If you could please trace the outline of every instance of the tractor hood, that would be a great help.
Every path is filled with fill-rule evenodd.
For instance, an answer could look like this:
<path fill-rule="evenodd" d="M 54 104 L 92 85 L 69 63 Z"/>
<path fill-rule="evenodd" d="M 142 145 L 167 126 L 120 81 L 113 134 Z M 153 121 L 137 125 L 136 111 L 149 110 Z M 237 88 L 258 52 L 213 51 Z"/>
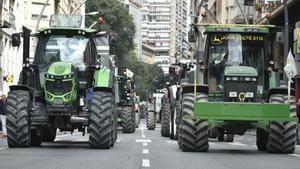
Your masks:
<path fill-rule="evenodd" d="M 225 76 L 258 76 L 257 70 L 256 69 L 252 67 L 242 66 L 229 66 L 225 68 Z"/>
<path fill-rule="evenodd" d="M 60 76 L 63 75 L 67 75 L 71 73 L 72 71 L 72 67 L 74 66 L 70 63 L 64 62 L 55 62 L 51 64 L 48 70 L 48 73 L 52 75 Z"/>

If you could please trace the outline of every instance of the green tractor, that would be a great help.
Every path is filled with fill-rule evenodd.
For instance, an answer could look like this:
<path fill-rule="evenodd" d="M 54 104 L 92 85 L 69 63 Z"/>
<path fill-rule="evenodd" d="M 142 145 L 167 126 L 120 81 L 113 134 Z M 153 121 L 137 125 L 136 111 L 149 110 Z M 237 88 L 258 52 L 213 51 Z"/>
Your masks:
<path fill-rule="evenodd" d="M 80 19 L 76 20 L 76 17 L 70 20 L 71 16 L 52 16 L 50 27 L 39 29 L 37 34 L 33 35 L 38 39 L 33 62 L 29 59 L 31 31 L 24 27 L 23 30 L 23 68 L 20 74 L 19 85 L 10 86 L 10 91 L 8 95 L 7 110 L 8 146 L 11 148 L 35 146 L 40 146 L 43 141 L 54 141 L 57 129 L 61 131 L 72 131 L 77 130 L 85 134 L 86 128 L 89 134 L 89 147 L 95 149 L 108 149 L 113 146 L 117 138 L 117 115 L 115 110 L 114 69 L 111 57 L 99 55 L 103 40 L 109 41 L 108 34 L 91 29 L 81 29 L 76 23 L 81 23 Z M 13 34 L 12 46 L 20 46 L 20 34 Z"/>
<path fill-rule="evenodd" d="M 270 26 L 230 25 L 204 25 L 205 43 L 205 49 L 196 51 L 198 67 L 194 86 L 183 86 L 181 94 L 181 109 L 179 117 L 179 132 L 178 143 L 180 148 L 184 151 L 195 151 L 206 152 L 209 148 L 209 135 L 217 135 L 221 140 L 226 139 L 223 135 L 228 135 L 227 141 L 233 141 L 235 135 L 242 135 L 250 129 L 256 129 L 256 144 L 259 151 L 267 151 L 271 153 L 291 153 L 295 150 L 296 134 L 296 119 L 294 93 L 293 89 L 289 98 L 287 85 L 280 83 L 279 76 L 274 67 L 272 58 L 269 54 L 268 44 L 270 36 L 272 36 Z M 197 44 L 203 42 L 199 34 Z M 194 27 L 197 29 L 199 25 Z"/>
<path fill-rule="evenodd" d="M 118 117 L 119 125 L 122 126 L 122 132 L 125 133 L 133 133 L 135 132 L 136 124 L 136 117 L 134 109 L 134 93 L 135 89 L 133 79 L 132 79 L 133 74 L 129 69 L 125 69 L 123 72 L 124 76 L 119 76 L 119 85 L 120 97 L 120 101 L 118 105 Z"/>

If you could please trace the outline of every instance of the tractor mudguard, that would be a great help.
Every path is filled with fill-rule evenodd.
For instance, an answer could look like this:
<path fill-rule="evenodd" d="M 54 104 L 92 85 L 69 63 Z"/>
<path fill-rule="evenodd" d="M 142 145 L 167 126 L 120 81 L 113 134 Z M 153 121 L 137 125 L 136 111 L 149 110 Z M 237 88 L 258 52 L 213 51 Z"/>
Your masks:
<path fill-rule="evenodd" d="M 272 88 L 268 91 L 267 100 L 269 100 L 270 96 L 274 94 L 286 94 L 287 96 L 288 92 L 288 88 L 284 87 L 275 87 L 277 88 Z M 291 90 L 291 94 L 290 92 L 291 96 L 293 96 L 295 95 L 295 91 L 292 87 Z"/>
<path fill-rule="evenodd" d="M 183 85 L 182 86 L 182 93 L 181 93 L 182 95 L 186 93 L 194 93 L 194 85 L 192 84 L 185 84 Z M 201 84 L 197 84 L 196 87 L 196 89 L 197 93 L 201 93 L 208 94 L 209 90 L 209 89 L 208 85 Z"/>
<path fill-rule="evenodd" d="M 10 86 L 9 87 L 10 91 L 19 90 L 21 90 L 28 91 L 30 95 L 30 99 L 32 102 L 35 96 L 35 90 L 32 88 L 26 85 L 12 85 Z"/>
<path fill-rule="evenodd" d="M 112 74 L 111 70 L 105 67 L 101 68 L 100 70 L 96 70 L 94 74 L 94 82 L 93 86 L 97 88 L 112 88 L 113 82 Z"/>

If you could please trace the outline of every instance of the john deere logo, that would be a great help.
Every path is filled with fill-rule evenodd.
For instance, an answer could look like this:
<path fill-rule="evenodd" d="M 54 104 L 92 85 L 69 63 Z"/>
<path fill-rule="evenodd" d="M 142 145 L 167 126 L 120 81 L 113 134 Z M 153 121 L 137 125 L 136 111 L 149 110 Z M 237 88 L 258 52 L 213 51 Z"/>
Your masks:
<path fill-rule="evenodd" d="M 222 43 L 222 36 L 217 34 L 213 35 L 211 37 L 211 43 L 215 45 L 218 45 Z"/>
<path fill-rule="evenodd" d="M 13 81 L 13 76 L 11 75 L 7 75 L 4 77 L 4 81 L 6 81 L 8 83 L 12 83 Z"/>

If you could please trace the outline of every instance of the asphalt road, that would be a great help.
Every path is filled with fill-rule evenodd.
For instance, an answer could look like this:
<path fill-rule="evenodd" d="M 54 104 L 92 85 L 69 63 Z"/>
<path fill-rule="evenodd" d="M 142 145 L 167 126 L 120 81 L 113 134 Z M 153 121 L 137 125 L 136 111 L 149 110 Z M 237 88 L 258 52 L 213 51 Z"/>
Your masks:
<path fill-rule="evenodd" d="M 0 169 L 94 169 L 139 169 L 143 168 L 162 169 L 255 169 L 300 169 L 300 146 L 297 146 L 295 153 L 286 155 L 282 154 L 270 154 L 263 152 L 258 152 L 255 143 L 255 136 L 251 135 L 240 136 L 236 136 L 234 143 L 218 142 L 211 139 L 209 152 L 205 153 L 190 153 L 182 152 L 178 147 L 176 142 L 160 136 L 159 127 L 154 131 L 148 131 L 143 121 L 134 134 L 125 134 L 119 133 L 117 142 L 114 147 L 108 150 L 97 150 L 89 149 L 88 144 L 88 135 L 83 137 L 80 133 L 68 134 L 60 133 L 57 137 L 54 143 L 43 143 L 41 147 L 22 148 L 12 149 L 7 148 L 6 139 L 0 139 Z"/>

